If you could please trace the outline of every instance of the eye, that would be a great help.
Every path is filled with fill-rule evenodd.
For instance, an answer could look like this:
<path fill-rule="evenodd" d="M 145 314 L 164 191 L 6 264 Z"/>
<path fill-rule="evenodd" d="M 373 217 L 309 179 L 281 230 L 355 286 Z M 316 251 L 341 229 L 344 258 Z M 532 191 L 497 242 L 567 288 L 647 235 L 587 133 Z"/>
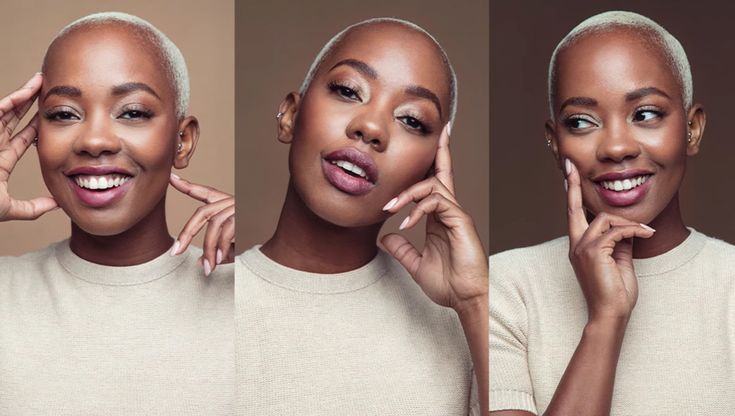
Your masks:
<path fill-rule="evenodd" d="M 149 119 L 153 116 L 152 112 L 146 109 L 140 108 L 124 108 L 118 117 L 120 119 L 136 121 L 144 121 Z"/>
<path fill-rule="evenodd" d="M 362 100 L 357 89 L 352 87 L 345 84 L 334 82 L 329 82 L 329 89 L 334 93 L 340 96 L 349 100 L 358 101 L 362 102 Z"/>
<path fill-rule="evenodd" d="M 54 121 L 63 122 L 69 121 L 80 120 L 80 118 L 73 110 L 69 109 L 53 109 L 44 113 L 44 118 L 50 121 Z"/>
<path fill-rule="evenodd" d="M 659 111 L 650 109 L 642 109 L 635 112 L 633 116 L 633 121 L 638 122 L 645 122 L 657 119 L 662 117 L 663 113 Z"/>
<path fill-rule="evenodd" d="M 410 129 L 418 131 L 422 134 L 428 134 L 429 132 L 425 124 L 418 119 L 414 117 L 410 116 L 403 116 L 398 118 L 402 123 Z"/>
<path fill-rule="evenodd" d="M 564 120 L 564 124 L 568 129 L 573 130 L 584 130 L 592 128 L 597 127 L 596 123 L 586 117 L 577 115 L 568 117 Z"/>

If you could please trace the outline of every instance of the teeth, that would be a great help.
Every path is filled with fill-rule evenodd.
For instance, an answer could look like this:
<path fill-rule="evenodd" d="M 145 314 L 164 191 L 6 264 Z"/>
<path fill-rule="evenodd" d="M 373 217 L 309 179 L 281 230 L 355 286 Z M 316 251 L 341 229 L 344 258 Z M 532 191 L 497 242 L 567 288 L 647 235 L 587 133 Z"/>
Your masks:
<path fill-rule="evenodd" d="M 88 189 L 95 190 L 104 190 L 119 186 L 128 181 L 130 177 L 117 174 L 112 175 L 98 176 L 77 175 L 74 179 L 78 186 Z"/>
<path fill-rule="evenodd" d="M 361 168 L 347 161 L 340 160 L 334 161 L 332 163 L 345 170 L 353 173 L 363 178 L 367 179 L 366 172 Z"/>
<path fill-rule="evenodd" d="M 638 177 L 621 180 L 609 181 L 601 181 L 602 185 L 605 189 L 612 190 L 618 192 L 624 191 L 628 191 L 645 183 L 650 176 L 651 175 L 644 175 Z"/>

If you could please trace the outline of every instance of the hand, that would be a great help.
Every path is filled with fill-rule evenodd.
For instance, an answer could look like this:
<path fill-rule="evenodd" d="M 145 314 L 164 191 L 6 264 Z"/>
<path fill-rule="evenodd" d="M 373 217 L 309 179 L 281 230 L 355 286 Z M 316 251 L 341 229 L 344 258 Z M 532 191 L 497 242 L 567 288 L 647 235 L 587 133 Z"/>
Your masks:
<path fill-rule="evenodd" d="M 565 163 L 568 187 L 569 257 L 588 305 L 589 321 L 608 318 L 628 320 L 637 300 L 638 288 L 632 260 L 633 237 L 650 238 L 656 232 L 652 228 L 620 217 L 605 213 L 598 214 L 589 225 L 583 207 L 581 186 L 579 174 L 573 163 L 567 159 Z"/>
<path fill-rule="evenodd" d="M 449 124 L 443 130 L 440 137 L 435 162 L 435 175 L 414 185 L 386 204 L 384 210 L 395 213 L 412 201 L 418 203 L 400 226 L 401 230 L 410 228 L 417 224 L 423 216 L 427 215 L 425 244 L 420 252 L 405 238 L 397 234 L 390 234 L 383 237 L 382 242 L 388 252 L 396 258 L 407 270 L 431 300 L 440 305 L 451 307 L 461 314 L 469 308 L 487 304 L 488 284 L 488 262 L 471 218 L 459 205 L 455 198 L 449 141 Z M 482 319 L 487 320 L 487 314 Z"/>
<path fill-rule="evenodd" d="M 13 133 L 18 124 L 28 111 L 36 99 L 42 86 L 43 78 L 41 74 L 37 73 L 21 88 L 0 100 L 0 221 L 19 220 L 32 220 L 58 207 L 54 199 L 50 197 L 40 197 L 25 201 L 12 198 L 9 193 L 9 178 L 17 163 L 37 136 L 38 120 L 37 113 L 26 126 L 13 137 Z"/>
<path fill-rule="evenodd" d="M 229 263 L 234 261 L 235 225 L 235 198 L 231 195 L 206 186 L 194 184 L 172 173 L 170 179 L 170 184 L 179 191 L 207 204 L 198 208 L 193 215 L 184 226 L 172 248 L 171 255 L 176 255 L 186 250 L 196 234 L 207 224 L 207 229 L 204 236 L 203 255 L 200 261 L 207 276 L 221 263 Z"/>

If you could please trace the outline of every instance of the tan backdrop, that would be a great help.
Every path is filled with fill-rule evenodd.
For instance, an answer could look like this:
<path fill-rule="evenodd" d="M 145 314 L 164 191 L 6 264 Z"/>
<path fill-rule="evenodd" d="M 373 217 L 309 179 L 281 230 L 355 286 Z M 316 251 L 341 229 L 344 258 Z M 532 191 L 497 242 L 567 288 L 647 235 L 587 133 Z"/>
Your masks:
<path fill-rule="evenodd" d="M 282 98 L 290 91 L 298 89 L 311 62 L 324 43 L 344 27 L 370 17 L 391 16 L 413 21 L 431 32 L 446 50 L 458 75 L 459 99 L 457 118 L 452 130 L 452 149 L 458 197 L 463 206 L 474 218 L 485 247 L 488 247 L 488 194 L 489 184 L 488 151 L 488 113 L 489 109 L 488 82 L 489 57 L 488 0 L 475 0 L 458 2 L 409 0 L 403 1 L 380 0 L 370 1 L 319 0 L 306 2 L 238 2 L 236 6 L 237 88 L 237 145 L 237 230 L 238 252 L 269 239 L 276 226 L 288 182 L 287 146 L 277 142 L 275 114 Z M 400 222 L 409 212 L 410 207 L 390 219 L 383 228 L 383 232 L 396 231 Z M 424 228 L 422 224 L 410 232 L 410 237 L 416 244 L 423 240 Z"/>
<path fill-rule="evenodd" d="M 563 178 L 546 147 L 544 137 L 544 123 L 548 116 L 546 85 L 548 63 L 553 49 L 565 34 L 585 18 L 607 10 L 630 10 L 652 18 L 678 38 L 688 55 L 693 73 L 695 101 L 703 103 L 707 113 L 707 123 L 700 154 L 688 160 L 688 170 L 679 196 L 685 223 L 707 234 L 735 243 L 734 196 L 731 183 L 735 173 L 735 143 L 728 120 L 733 121 L 735 78 L 732 74 L 735 55 L 732 45 L 735 31 L 732 20 L 735 15 L 735 5 L 717 1 L 682 2 L 660 1 L 645 2 L 610 0 L 593 2 L 578 0 L 493 2 L 490 9 L 491 45 L 491 188 L 492 192 L 490 253 L 538 243 L 565 234 L 567 230 Z"/>
<path fill-rule="evenodd" d="M 4 2 L 2 9 L 4 18 L 0 30 L 0 54 L 3 58 L 0 80 L 0 95 L 4 96 L 20 86 L 35 72 L 39 70 L 46 47 L 61 28 L 75 19 L 91 13 L 105 11 L 121 11 L 137 15 L 149 21 L 169 36 L 181 50 L 187 62 L 191 81 L 191 103 L 189 113 L 197 116 L 201 124 L 201 136 L 198 148 L 189 167 L 176 173 L 195 182 L 208 184 L 230 193 L 234 191 L 234 161 L 232 155 L 234 143 L 234 0 L 221 0 L 210 2 L 187 0 L 152 1 L 148 0 L 130 0 L 123 2 L 106 0 L 88 1 L 67 1 L 37 0 L 33 1 Z M 69 219 L 60 209 L 31 222 L 0 222 L 0 255 L 16 255 L 44 247 L 50 243 L 68 237 L 70 230 Z M 42 180 L 35 151 L 31 147 L 11 176 L 10 191 L 15 198 L 28 198 L 48 194 Z M 169 187 L 167 207 L 170 231 L 175 237 L 199 204 Z M 201 235 L 194 243 L 201 246 Z"/>

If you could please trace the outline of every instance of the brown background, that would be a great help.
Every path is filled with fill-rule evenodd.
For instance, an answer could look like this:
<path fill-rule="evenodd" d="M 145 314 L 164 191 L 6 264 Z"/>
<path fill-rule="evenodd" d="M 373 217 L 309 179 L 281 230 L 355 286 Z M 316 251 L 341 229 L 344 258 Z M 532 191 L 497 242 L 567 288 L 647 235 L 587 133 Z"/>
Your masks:
<path fill-rule="evenodd" d="M 452 131 L 452 150 L 458 199 L 474 219 L 484 244 L 488 248 L 488 148 L 488 77 L 489 61 L 488 0 L 454 1 L 359 1 L 321 0 L 305 2 L 238 2 L 236 7 L 237 87 L 237 141 L 236 148 L 237 168 L 237 244 L 239 252 L 267 240 L 275 229 L 288 182 L 287 146 L 276 142 L 276 113 L 280 102 L 288 92 L 298 89 L 315 55 L 332 36 L 350 24 L 372 17 L 391 16 L 413 21 L 432 33 L 446 50 L 458 75 L 459 101 L 456 121 Z M 396 231 L 400 222 L 410 212 L 408 208 L 390 219 L 383 228 L 385 233 Z M 416 244 L 423 240 L 424 225 L 419 225 L 408 235 Z"/>
<path fill-rule="evenodd" d="M 566 234 L 565 196 L 561 176 L 545 143 L 543 125 L 548 116 L 546 85 L 548 62 L 555 46 L 574 26 L 591 15 L 608 10 L 630 10 L 652 18 L 679 39 L 687 53 L 692 68 L 695 100 L 704 104 L 708 117 L 702 148 L 698 156 L 688 159 L 688 169 L 680 195 L 685 223 L 707 234 L 735 243 L 735 230 L 733 216 L 735 200 L 732 183 L 735 176 L 735 142 L 729 121 L 735 120 L 732 114 L 735 109 L 735 78 L 733 74 L 735 27 L 733 23 L 735 7 L 712 1 L 687 2 L 669 1 L 634 2 L 629 1 L 565 1 L 492 2 L 490 11 L 491 43 L 491 115 L 490 119 L 491 163 L 491 253 L 541 242 Z"/>
<path fill-rule="evenodd" d="M 198 147 L 188 168 L 176 173 L 197 183 L 204 183 L 230 193 L 234 191 L 234 161 L 232 155 L 234 144 L 234 0 L 221 0 L 210 2 L 187 0 L 152 1 L 148 0 L 109 1 L 42 1 L 4 2 L 2 8 L 3 22 L 0 26 L 0 55 L 2 59 L 0 82 L 0 96 L 4 96 L 19 87 L 39 69 L 47 46 L 60 29 L 72 21 L 87 14 L 103 11 L 121 11 L 137 15 L 147 20 L 168 35 L 181 50 L 187 62 L 191 81 L 191 102 L 189 113 L 198 117 L 201 125 L 201 136 Z M 0 255 L 16 255 L 44 247 L 50 243 L 68 237 L 70 232 L 69 219 L 60 209 L 31 222 L 12 221 L 0 224 Z M 10 185 L 11 195 L 17 198 L 28 198 L 49 194 L 43 183 L 35 150 L 30 148 L 11 176 Z M 170 231 L 175 237 L 199 204 L 170 187 L 167 206 Z M 194 242 L 201 246 L 201 235 Z"/>

